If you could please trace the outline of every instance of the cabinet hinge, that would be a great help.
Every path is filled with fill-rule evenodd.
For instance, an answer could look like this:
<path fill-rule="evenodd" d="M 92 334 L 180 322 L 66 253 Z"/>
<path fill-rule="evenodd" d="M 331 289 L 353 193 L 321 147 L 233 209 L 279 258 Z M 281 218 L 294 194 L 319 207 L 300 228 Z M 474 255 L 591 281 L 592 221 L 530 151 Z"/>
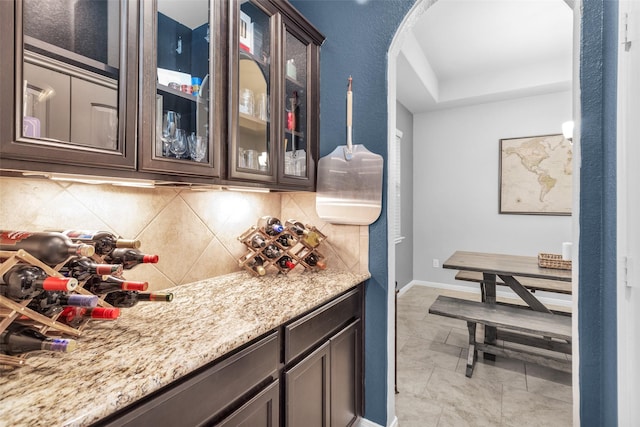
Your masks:
<path fill-rule="evenodd" d="M 622 275 L 623 275 L 622 279 L 624 286 L 628 288 L 632 287 L 633 273 L 633 259 L 625 255 L 622 260 L 623 262 Z"/>
<path fill-rule="evenodd" d="M 624 47 L 624 50 L 627 52 L 631 49 L 632 41 L 636 38 L 634 37 L 636 29 L 634 15 L 627 12 L 624 15 L 622 32 L 621 37 L 624 41 L 621 43 Z"/>

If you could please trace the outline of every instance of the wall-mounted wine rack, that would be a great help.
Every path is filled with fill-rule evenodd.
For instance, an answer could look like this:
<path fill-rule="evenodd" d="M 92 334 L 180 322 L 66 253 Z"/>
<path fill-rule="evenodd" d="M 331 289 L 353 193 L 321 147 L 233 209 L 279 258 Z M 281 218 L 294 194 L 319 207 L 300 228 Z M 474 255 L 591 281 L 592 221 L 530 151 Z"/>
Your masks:
<path fill-rule="evenodd" d="M 273 272 L 286 274 L 300 266 L 308 270 L 314 271 L 326 268 L 326 258 L 318 249 L 320 244 L 328 238 L 314 226 L 305 224 L 305 234 L 298 235 L 293 226 L 286 224 L 282 232 L 275 235 L 268 234 L 263 227 L 252 226 L 239 236 L 238 240 L 246 246 L 248 252 L 238 260 L 239 266 L 257 276 Z M 280 262 L 283 257 L 289 257 L 292 267 L 283 266 Z M 252 243 L 255 235 L 264 242 L 263 246 L 256 246 Z M 260 274 L 260 269 L 253 263 L 258 259 L 264 269 L 263 274 Z M 290 236 L 289 243 L 285 246 L 282 241 L 286 235 Z M 273 246 L 278 250 L 277 255 L 273 255 Z M 315 262 L 310 262 L 311 257 L 315 257 Z M 309 240 L 309 236 L 314 237 Z"/>

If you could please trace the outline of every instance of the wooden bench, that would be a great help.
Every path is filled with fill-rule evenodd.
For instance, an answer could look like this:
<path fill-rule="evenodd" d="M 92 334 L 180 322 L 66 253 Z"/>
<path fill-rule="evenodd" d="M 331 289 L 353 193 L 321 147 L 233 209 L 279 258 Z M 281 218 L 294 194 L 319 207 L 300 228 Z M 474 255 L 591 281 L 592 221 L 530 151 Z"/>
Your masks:
<path fill-rule="evenodd" d="M 534 291 L 538 290 L 566 294 L 572 294 L 572 286 L 571 282 L 525 277 L 515 276 L 513 277 L 526 288 Z M 483 281 L 483 273 L 476 271 L 460 270 L 455 277 L 456 280 L 466 281 L 480 283 Z M 497 285 L 506 286 L 504 282 L 502 282 L 500 278 L 497 278 L 496 283 Z"/>
<path fill-rule="evenodd" d="M 440 295 L 429 309 L 429 313 L 459 319 L 466 321 L 469 333 L 469 344 L 466 373 L 466 377 L 471 377 L 477 357 L 477 352 L 481 351 L 500 356 L 514 358 L 561 370 L 570 371 L 571 363 L 564 355 L 571 354 L 571 318 L 548 313 L 534 311 L 524 307 L 518 307 L 472 301 Z M 500 347 L 493 343 L 482 343 L 476 342 L 476 326 L 478 324 L 499 328 L 497 338 L 505 341 L 505 345 Z M 525 348 L 508 348 L 506 341 L 513 342 L 527 346 L 541 348 L 560 353 L 558 356 L 542 354 L 534 351 L 529 351 Z"/>

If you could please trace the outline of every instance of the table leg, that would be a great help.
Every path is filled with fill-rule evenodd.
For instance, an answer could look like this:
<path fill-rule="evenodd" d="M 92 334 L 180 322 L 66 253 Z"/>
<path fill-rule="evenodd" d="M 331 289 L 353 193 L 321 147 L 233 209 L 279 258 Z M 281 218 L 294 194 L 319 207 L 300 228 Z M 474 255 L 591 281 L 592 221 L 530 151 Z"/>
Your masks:
<path fill-rule="evenodd" d="M 512 276 L 506 275 L 499 275 L 503 282 L 511 288 L 522 300 L 526 302 L 529 307 L 536 311 L 551 313 L 551 311 L 545 306 L 530 292 L 519 282 Z"/>
<path fill-rule="evenodd" d="M 496 274 L 483 273 L 482 292 L 482 298 L 484 303 L 491 304 L 496 304 Z M 484 343 L 495 345 L 497 340 L 497 331 L 495 327 L 485 326 L 485 332 Z M 488 360 L 495 361 L 495 355 L 483 351 L 483 359 Z"/>
<path fill-rule="evenodd" d="M 477 357 L 476 343 L 475 339 L 476 333 L 476 322 L 467 322 L 467 324 L 469 335 L 469 341 L 467 362 L 466 373 L 465 375 L 470 378 L 471 378 Z"/>

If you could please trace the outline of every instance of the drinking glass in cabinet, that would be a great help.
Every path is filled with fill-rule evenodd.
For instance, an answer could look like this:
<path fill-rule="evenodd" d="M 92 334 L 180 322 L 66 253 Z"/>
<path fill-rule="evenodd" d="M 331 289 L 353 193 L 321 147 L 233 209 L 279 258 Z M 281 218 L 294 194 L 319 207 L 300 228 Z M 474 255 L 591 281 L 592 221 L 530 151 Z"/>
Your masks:
<path fill-rule="evenodd" d="M 254 94 L 252 90 L 247 88 L 241 89 L 239 108 L 239 112 L 250 116 L 254 114 Z"/>
<path fill-rule="evenodd" d="M 257 98 L 254 110 L 254 114 L 258 119 L 266 122 L 268 119 L 268 99 L 266 93 L 260 93 Z"/>
<path fill-rule="evenodd" d="M 189 147 L 189 155 L 191 159 L 197 162 L 200 162 L 206 159 L 208 145 L 208 141 L 204 137 L 196 135 L 193 131 L 188 139 Z"/>
<path fill-rule="evenodd" d="M 210 95 L 210 49 L 211 31 L 209 19 L 212 0 L 194 0 L 187 2 L 180 0 L 157 0 L 157 40 L 156 55 L 157 71 L 157 94 L 162 97 L 162 107 L 165 114 L 173 111 L 179 118 L 179 122 L 172 125 L 163 123 L 163 135 L 162 154 L 156 151 L 155 156 L 198 162 L 202 162 L 205 157 L 209 141 Z M 192 150 L 196 145 L 200 146 L 199 150 Z M 163 120 L 159 116 L 155 120 Z"/>
<path fill-rule="evenodd" d="M 162 156 L 169 157 L 171 152 L 171 147 L 177 138 L 177 132 L 180 127 L 180 119 L 181 117 L 179 113 L 172 111 L 168 111 L 164 113 L 162 132 Z"/>
<path fill-rule="evenodd" d="M 186 131 L 183 129 L 177 129 L 175 137 L 172 142 L 170 146 L 170 151 L 173 156 L 179 159 L 184 158 L 187 152 L 188 148 L 188 144 Z"/>
<path fill-rule="evenodd" d="M 237 126 L 234 137 L 234 144 L 236 148 L 235 168 L 262 175 L 271 174 L 269 158 L 272 154 L 271 131 L 269 120 L 269 104 L 271 63 L 270 52 L 270 17 L 265 12 L 250 1 L 240 3 L 238 30 L 238 77 L 234 91 L 237 93 Z"/>
<path fill-rule="evenodd" d="M 307 84 L 307 44 L 298 39 L 298 38 L 287 30 L 286 34 L 285 69 L 285 88 L 286 92 L 284 134 L 284 175 L 299 177 L 307 177 L 307 153 L 308 149 L 307 124 L 307 109 L 308 101 L 306 88 Z"/>

